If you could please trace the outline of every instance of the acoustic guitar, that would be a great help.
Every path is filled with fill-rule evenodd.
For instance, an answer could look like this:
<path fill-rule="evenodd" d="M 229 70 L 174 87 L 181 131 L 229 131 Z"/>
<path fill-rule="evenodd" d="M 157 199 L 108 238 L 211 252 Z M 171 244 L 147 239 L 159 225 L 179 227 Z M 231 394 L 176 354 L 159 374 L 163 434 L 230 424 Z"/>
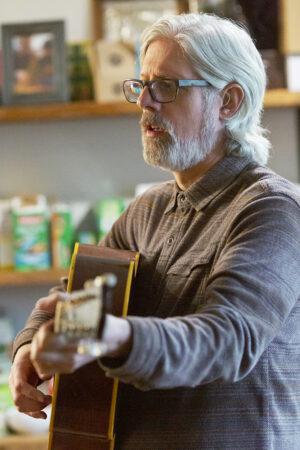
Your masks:
<path fill-rule="evenodd" d="M 103 308 L 116 316 L 126 316 L 138 265 L 139 254 L 134 252 L 90 245 L 76 244 L 72 258 L 69 274 L 67 290 L 70 294 L 70 299 L 64 304 L 59 304 L 56 311 L 55 324 L 56 331 L 63 332 L 80 339 L 84 346 L 89 346 L 93 351 L 93 343 L 96 343 L 96 350 L 101 347 L 101 341 L 97 348 L 97 337 L 101 331 L 103 323 Z M 113 450 L 115 442 L 115 422 L 117 403 L 118 380 L 106 377 L 98 362 L 94 361 L 71 374 L 55 376 L 48 450 Z M 83 290 L 85 281 L 97 279 L 85 285 Z M 96 278 L 104 273 L 109 275 Z"/>

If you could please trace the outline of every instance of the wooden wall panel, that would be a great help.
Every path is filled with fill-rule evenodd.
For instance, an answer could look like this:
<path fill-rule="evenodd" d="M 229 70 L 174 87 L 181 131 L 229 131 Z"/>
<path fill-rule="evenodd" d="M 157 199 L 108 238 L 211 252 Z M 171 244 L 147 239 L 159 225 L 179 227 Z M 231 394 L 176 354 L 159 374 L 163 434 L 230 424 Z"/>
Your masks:
<path fill-rule="evenodd" d="M 280 46 L 282 53 L 287 54 L 295 54 L 300 53 L 300 0 L 281 0 L 280 5 L 280 27 L 281 31 Z"/>

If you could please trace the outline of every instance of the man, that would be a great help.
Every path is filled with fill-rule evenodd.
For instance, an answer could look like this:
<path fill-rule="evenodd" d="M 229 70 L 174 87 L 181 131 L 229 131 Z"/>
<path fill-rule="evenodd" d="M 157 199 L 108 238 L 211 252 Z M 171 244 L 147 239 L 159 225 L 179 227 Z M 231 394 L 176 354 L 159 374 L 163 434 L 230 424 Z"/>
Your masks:
<path fill-rule="evenodd" d="M 205 14 L 189 14 L 160 20 L 143 34 L 141 56 L 141 80 L 124 81 L 124 92 L 128 101 L 137 102 L 142 111 L 141 125 L 145 161 L 172 172 L 176 180 L 153 187 L 134 201 L 116 223 L 100 245 L 140 252 L 141 258 L 134 301 L 128 319 L 109 316 L 102 337 L 108 348 L 100 362 L 108 375 L 117 377 L 121 380 L 119 419 L 117 425 L 117 449 L 181 450 L 186 449 L 271 450 L 296 449 L 299 444 L 300 416 L 300 321 L 300 196 L 291 184 L 265 167 L 270 146 L 259 123 L 265 87 L 265 74 L 261 58 L 247 33 L 229 21 Z M 34 417 L 44 417 L 42 410 L 50 400 L 34 388 L 39 378 L 44 379 L 57 372 L 71 372 L 93 358 L 80 355 L 59 336 L 54 336 L 52 320 L 40 326 L 41 322 L 52 317 L 56 301 L 62 294 L 54 294 L 38 301 L 26 328 L 18 336 L 15 343 L 15 356 L 10 381 L 16 405 L 22 411 Z"/>

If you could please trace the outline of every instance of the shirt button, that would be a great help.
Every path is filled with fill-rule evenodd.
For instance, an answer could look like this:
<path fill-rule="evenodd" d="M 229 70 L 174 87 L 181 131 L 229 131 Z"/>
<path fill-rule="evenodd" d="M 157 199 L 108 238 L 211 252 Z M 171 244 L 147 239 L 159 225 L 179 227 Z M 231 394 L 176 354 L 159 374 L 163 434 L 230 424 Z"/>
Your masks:
<path fill-rule="evenodd" d="M 168 238 L 167 243 L 168 246 L 171 246 L 174 241 L 174 236 L 172 236 Z"/>
<path fill-rule="evenodd" d="M 179 200 L 182 204 L 183 203 L 186 201 L 186 198 L 184 194 L 180 194 L 179 196 Z"/>

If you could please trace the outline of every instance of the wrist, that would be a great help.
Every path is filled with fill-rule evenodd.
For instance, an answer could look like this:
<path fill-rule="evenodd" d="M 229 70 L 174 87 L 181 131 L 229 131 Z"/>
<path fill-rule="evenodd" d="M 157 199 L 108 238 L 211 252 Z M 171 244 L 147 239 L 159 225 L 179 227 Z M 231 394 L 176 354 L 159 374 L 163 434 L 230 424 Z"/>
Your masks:
<path fill-rule="evenodd" d="M 129 354 L 131 350 L 133 338 L 132 337 L 132 329 L 130 323 L 126 319 L 113 316 L 108 314 L 106 317 L 106 321 L 103 332 L 103 343 L 108 347 L 103 356 L 111 358 L 126 358 Z"/>

